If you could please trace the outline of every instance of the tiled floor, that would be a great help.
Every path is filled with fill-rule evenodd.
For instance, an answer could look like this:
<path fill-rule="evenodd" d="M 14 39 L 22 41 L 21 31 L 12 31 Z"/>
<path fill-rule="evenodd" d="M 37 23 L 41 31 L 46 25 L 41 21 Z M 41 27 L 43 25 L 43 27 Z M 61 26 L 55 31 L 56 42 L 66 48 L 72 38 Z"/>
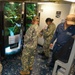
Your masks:
<path fill-rule="evenodd" d="M 5 60 L 2 62 L 3 66 L 3 68 L 2 75 L 20 75 L 19 72 L 22 68 L 21 65 L 20 56 L 15 56 L 17 57 L 13 56 L 15 57 L 9 57 Z"/>
<path fill-rule="evenodd" d="M 21 69 L 22 71 L 21 63 L 20 59 L 21 55 L 17 55 L 15 56 L 11 56 L 7 57 L 7 59 L 2 62 L 3 68 L 2 75 L 21 75 L 19 73 Z M 33 72 L 32 70 L 31 75 L 51 75 L 51 74 L 48 67 L 45 66 L 45 65 L 47 62 L 47 60 L 42 60 L 40 55 L 36 54 L 35 59 L 34 65 L 33 68 Z M 37 51 L 41 51 L 42 49 L 43 48 L 39 47 L 38 46 Z"/>
<path fill-rule="evenodd" d="M 7 59 L 3 61 L 2 62 L 3 68 L 2 75 L 21 75 L 19 74 L 20 70 L 22 70 L 21 62 L 20 57 L 21 59 L 21 54 L 15 56 L 11 56 L 7 57 Z M 40 55 L 38 55 L 38 52 L 42 51 L 42 47 L 38 47 L 37 50 L 37 54 L 36 54 L 34 63 L 33 70 L 31 73 L 31 75 L 51 75 L 51 72 L 48 67 L 47 68 L 45 64 L 49 61 L 47 60 L 42 60 Z M 74 67 L 72 71 L 72 72 L 75 71 L 75 61 L 74 64 L 72 67 Z M 75 75 L 75 73 L 73 74 L 69 74 L 71 75 Z"/>

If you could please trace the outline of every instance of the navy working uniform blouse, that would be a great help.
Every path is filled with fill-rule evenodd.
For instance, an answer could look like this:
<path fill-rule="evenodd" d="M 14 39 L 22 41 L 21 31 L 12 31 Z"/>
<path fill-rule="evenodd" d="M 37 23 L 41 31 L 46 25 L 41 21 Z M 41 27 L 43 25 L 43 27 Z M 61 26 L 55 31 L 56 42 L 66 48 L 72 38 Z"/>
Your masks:
<path fill-rule="evenodd" d="M 53 52 L 55 52 L 59 50 L 71 37 L 71 36 L 75 35 L 75 26 L 73 25 L 69 27 L 65 30 L 64 29 L 64 23 L 62 23 L 58 25 L 52 40 L 51 41 L 52 44 L 56 38 L 57 40 L 53 48 Z"/>

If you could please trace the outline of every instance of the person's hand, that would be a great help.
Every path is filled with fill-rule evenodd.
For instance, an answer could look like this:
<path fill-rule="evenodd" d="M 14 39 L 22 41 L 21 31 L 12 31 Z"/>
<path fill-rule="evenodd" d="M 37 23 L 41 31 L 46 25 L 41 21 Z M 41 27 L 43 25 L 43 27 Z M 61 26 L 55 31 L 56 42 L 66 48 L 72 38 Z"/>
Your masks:
<path fill-rule="evenodd" d="M 43 33 L 43 29 L 42 28 L 41 33 Z"/>
<path fill-rule="evenodd" d="M 75 39 L 75 35 L 74 35 L 71 37 Z"/>
<path fill-rule="evenodd" d="M 39 37 L 42 37 L 43 35 L 40 31 Z"/>
<path fill-rule="evenodd" d="M 48 25 L 45 25 L 43 29 L 43 30 L 47 29 Z"/>
<path fill-rule="evenodd" d="M 53 48 L 53 44 L 51 42 L 50 47 L 51 50 Z"/>

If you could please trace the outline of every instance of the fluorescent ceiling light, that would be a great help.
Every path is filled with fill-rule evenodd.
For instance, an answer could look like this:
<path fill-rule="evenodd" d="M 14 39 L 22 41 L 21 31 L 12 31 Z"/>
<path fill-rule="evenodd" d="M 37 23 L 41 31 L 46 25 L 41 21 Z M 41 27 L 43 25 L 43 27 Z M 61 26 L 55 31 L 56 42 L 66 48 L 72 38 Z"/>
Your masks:
<path fill-rule="evenodd" d="M 14 2 L 9 2 L 10 4 L 14 4 Z"/>
<path fill-rule="evenodd" d="M 52 4 L 54 2 L 38 2 L 38 4 Z"/>
<path fill-rule="evenodd" d="M 63 1 L 75 2 L 75 0 L 65 0 Z"/>

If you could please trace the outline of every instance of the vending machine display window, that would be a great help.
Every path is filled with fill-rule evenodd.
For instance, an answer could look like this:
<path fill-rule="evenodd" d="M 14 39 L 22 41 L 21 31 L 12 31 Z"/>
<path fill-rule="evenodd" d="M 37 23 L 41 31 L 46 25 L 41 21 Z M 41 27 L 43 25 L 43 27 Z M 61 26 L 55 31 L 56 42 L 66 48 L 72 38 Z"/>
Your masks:
<path fill-rule="evenodd" d="M 21 15 L 22 11 L 22 3 L 18 2 L 5 2 L 4 5 L 4 37 L 5 43 L 4 41 L 5 47 L 5 54 L 12 54 L 18 52 L 20 50 L 21 46 L 22 35 L 20 34 L 22 34 L 21 29 L 22 31 L 21 26 L 21 21 L 22 13 Z"/>
<path fill-rule="evenodd" d="M 26 33 L 26 30 L 30 27 L 32 20 L 33 17 L 37 15 L 37 3 L 33 3 L 35 2 L 31 3 L 33 2 L 29 3 L 31 2 L 25 2 L 25 7 L 24 20 L 24 25 L 25 29 L 24 29 Z"/>

